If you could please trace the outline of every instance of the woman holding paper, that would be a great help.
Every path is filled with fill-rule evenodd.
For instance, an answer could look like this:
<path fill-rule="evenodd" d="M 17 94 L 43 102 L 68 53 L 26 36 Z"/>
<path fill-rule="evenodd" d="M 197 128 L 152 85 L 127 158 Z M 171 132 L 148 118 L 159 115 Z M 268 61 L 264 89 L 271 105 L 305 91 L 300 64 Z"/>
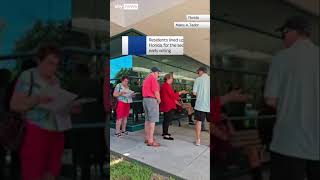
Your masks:
<path fill-rule="evenodd" d="M 23 118 L 26 120 L 26 124 L 24 138 L 21 146 L 20 153 L 22 176 L 22 180 L 54 180 L 60 175 L 61 160 L 64 150 L 64 131 L 71 127 L 67 126 L 58 128 L 56 117 L 56 113 L 47 108 L 42 107 L 45 106 L 50 107 L 51 103 L 55 102 L 55 100 L 49 92 L 56 88 L 60 88 L 60 84 L 56 75 L 61 53 L 58 47 L 49 44 L 39 48 L 37 54 L 37 60 L 38 64 L 36 68 L 32 68 L 21 73 L 17 81 L 10 103 L 11 110 L 24 114 Z M 72 112 L 80 112 L 80 107 L 78 106 L 72 106 Z"/>
<path fill-rule="evenodd" d="M 117 116 L 116 121 L 116 131 L 115 135 L 116 137 L 120 137 L 123 135 L 128 135 L 128 131 L 126 131 L 126 127 L 127 119 L 129 115 L 130 109 L 130 103 L 132 103 L 132 97 L 134 96 L 134 92 L 130 90 L 128 84 L 129 80 L 128 76 L 125 76 L 121 78 L 121 83 L 117 84 L 114 90 L 113 95 L 113 96 L 117 98 L 117 102 L 116 113 Z M 120 127 L 122 127 L 122 132 L 120 128 Z"/>

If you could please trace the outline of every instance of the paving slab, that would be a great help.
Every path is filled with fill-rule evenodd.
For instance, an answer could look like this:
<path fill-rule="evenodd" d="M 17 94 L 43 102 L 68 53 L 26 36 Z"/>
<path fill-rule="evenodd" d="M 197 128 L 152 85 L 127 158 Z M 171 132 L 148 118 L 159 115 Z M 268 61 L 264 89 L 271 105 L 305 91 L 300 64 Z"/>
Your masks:
<path fill-rule="evenodd" d="M 208 147 L 204 152 L 197 157 L 192 163 L 181 172 L 181 176 L 184 178 L 191 179 L 204 180 L 208 179 L 208 175 L 210 171 L 210 151 Z M 198 169 L 202 170 L 200 174 Z"/>
<path fill-rule="evenodd" d="M 161 135 L 162 133 L 162 125 L 156 126 L 155 133 L 155 137 L 161 146 L 157 148 L 146 146 L 144 143 L 144 130 L 130 133 L 128 136 L 120 137 L 114 137 L 115 130 L 110 128 L 110 150 L 122 154 L 126 154 L 128 157 L 163 171 L 185 179 L 196 180 L 210 180 L 209 170 L 210 172 L 210 165 L 209 136 L 209 132 L 202 132 L 202 144 L 199 146 L 195 146 L 194 141 L 194 127 L 183 123 L 181 128 L 174 124 L 170 127 L 169 131 L 176 140 L 172 141 L 164 140 Z"/>

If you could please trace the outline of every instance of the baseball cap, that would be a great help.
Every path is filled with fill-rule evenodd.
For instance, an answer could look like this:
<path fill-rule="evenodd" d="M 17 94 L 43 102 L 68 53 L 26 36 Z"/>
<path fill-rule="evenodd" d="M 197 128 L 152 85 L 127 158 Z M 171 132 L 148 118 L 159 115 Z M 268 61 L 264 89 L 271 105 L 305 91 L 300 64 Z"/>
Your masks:
<path fill-rule="evenodd" d="M 197 72 L 202 71 L 206 73 L 207 72 L 207 68 L 205 67 L 199 67 L 197 71 Z"/>
<path fill-rule="evenodd" d="M 151 72 L 161 72 L 161 70 L 157 67 L 152 67 L 151 70 Z"/>
<path fill-rule="evenodd" d="M 301 31 L 308 33 L 310 33 L 311 29 L 310 24 L 307 20 L 307 19 L 302 16 L 291 16 L 293 17 L 289 17 L 282 26 L 276 29 L 276 32 L 280 32 L 285 31 L 283 30 L 287 28 L 289 29 Z"/>

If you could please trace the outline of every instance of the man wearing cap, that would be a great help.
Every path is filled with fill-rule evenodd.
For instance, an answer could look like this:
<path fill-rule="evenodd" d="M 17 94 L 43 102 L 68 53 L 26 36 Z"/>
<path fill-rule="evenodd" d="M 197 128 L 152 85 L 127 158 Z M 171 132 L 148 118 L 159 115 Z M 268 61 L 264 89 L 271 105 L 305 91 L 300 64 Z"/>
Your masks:
<path fill-rule="evenodd" d="M 210 103 L 210 78 L 205 67 L 200 67 L 197 71 L 197 73 L 199 77 L 195 80 L 193 88 L 193 93 L 196 97 L 196 101 L 194 109 L 195 109 L 195 113 L 194 118 L 196 120 L 195 133 L 195 143 L 198 147 L 200 145 L 201 129 L 201 124 L 204 123 L 206 118 L 208 122 L 209 121 Z"/>
<path fill-rule="evenodd" d="M 319 110 L 319 48 L 310 41 L 310 24 L 302 17 L 296 16 L 288 19 L 282 27 L 276 30 L 281 31 L 284 44 L 286 49 L 280 52 L 273 58 L 266 83 L 265 96 L 266 103 L 277 110 L 277 119 L 274 129 L 272 142 L 270 147 L 271 151 L 271 180 L 303 180 L 307 177 L 308 180 L 320 180 L 320 136 L 319 129 L 320 129 Z"/>
<path fill-rule="evenodd" d="M 154 137 L 155 123 L 160 121 L 159 120 L 159 105 L 161 101 L 160 96 L 160 86 L 157 80 L 159 76 L 160 69 L 156 67 L 152 67 L 154 68 L 151 68 L 151 73 L 147 76 L 143 82 L 142 92 L 143 100 L 143 105 L 145 116 L 145 143 L 149 146 L 155 147 L 159 147 L 161 145 L 160 144 L 154 141 Z"/>

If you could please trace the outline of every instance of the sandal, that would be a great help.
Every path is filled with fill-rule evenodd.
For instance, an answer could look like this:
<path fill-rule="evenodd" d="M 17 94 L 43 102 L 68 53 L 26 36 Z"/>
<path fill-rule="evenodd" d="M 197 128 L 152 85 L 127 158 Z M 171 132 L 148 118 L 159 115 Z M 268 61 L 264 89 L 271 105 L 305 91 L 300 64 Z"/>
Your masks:
<path fill-rule="evenodd" d="M 128 135 L 129 132 L 127 131 L 123 131 L 122 134 L 127 135 Z"/>
<path fill-rule="evenodd" d="M 154 141 L 155 142 L 149 143 L 147 143 L 147 146 L 158 147 L 160 146 L 160 144 Z"/>
<path fill-rule="evenodd" d="M 121 137 L 123 135 L 120 133 L 116 133 L 115 136 L 117 137 Z"/>

